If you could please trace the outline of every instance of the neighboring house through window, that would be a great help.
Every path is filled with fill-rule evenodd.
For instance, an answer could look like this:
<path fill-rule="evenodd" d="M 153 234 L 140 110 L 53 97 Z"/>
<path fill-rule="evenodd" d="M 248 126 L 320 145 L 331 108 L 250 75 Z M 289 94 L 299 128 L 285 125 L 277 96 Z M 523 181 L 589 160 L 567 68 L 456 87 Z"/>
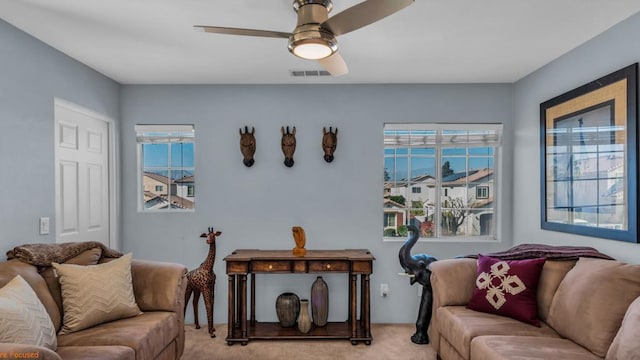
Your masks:
<path fill-rule="evenodd" d="M 496 224 L 498 213 L 496 194 L 500 194 L 496 183 L 501 145 L 502 125 L 490 124 L 386 124 L 384 128 L 384 220 L 383 229 L 384 237 L 407 237 L 406 225 L 413 224 L 419 227 L 421 238 L 472 239 L 496 239 Z"/>
<path fill-rule="evenodd" d="M 139 210 L 144 211 L 186 211 L 195 209 L 194 129 L 193 125 L 136 125 L 135 129 L 137 137 L 138 151 L 138 163 L 141 193 L 139 197 Z"/>

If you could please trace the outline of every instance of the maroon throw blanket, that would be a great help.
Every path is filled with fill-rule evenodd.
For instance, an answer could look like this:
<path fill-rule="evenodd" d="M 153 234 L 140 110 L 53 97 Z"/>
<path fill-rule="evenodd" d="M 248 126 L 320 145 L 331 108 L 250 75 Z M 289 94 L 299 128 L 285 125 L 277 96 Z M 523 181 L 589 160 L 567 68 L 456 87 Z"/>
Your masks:
<path fill-rule="evenodd" d="M 555 246 L 539 244 L 523 244 L 512 247 L 506 251 L 482 254 L 484 256 L 488 256 L 504 260 L 515 260 L 537 258 L 545 258 L 549 260 L 575 260 L 581 257 L 600 258 L 600 259 L 615 260 L 615 259 L 590 247 L 576 246 Z M 478 258 L 478 255 L 467 255 L 466 258 Z"/>

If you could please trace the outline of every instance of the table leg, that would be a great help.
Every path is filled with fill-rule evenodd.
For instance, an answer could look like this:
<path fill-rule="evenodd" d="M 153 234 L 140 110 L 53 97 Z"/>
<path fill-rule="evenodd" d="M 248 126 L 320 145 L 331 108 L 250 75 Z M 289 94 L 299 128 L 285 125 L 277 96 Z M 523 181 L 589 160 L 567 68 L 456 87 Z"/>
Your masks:
<path fill-rule="evenodd" d="M 247 274 L 241 274 L 240 277 L 241 299 L 241 303 L 239 308 L 240 316 L 241 336 L 242 340 L 247 338 Z"/>
<path fill-rule="evenodd" d="M 362 286 L 362 291 L 361 296 L 363 305 L 361 309 L 361 317 L 364 323 L 364 338 L 371 338 L 370 325 L 370 278 L 368 274 L 364 274 L 361 276 Z"/>
<path fill-rule="evenodd" d="M 228 278 L 228 330 L 227 339 L 233 338 L 233 333 L 236 321 L 235 314 L 235 290 L 236 292 L 235 285 L 235 275 L 229 275 Z"/>
<path fill-rule="evenodd" d="M 356 339 L 357 335 L 357 274 L 350 274 L 350 309 L 349 313 L 351 326 L 351 337 Z"/>
<path fill-rule="evenodd" d="M 348 284 L 348 317 L 347 321 L 350 325 L 351 322 L 352 314 L 351 306 L 353 295 L 351 285 L 351 276 L 350 274 L 347 278 Z"/>
<path fill-rule="evenodd" d="M 364 274 L 360 274 L 360 303 L 359 308 L 360 314 L 359 325 L 362 330 L 364 328 L 365 312 L 364 314 L 365 306 L 365 289 Z"/>
<path fill-rule="evenodd" d="M 253 326 L 256 323 L 255 316 L 255 273 L 251 273 L 251 309 L 250 322 Z"/>

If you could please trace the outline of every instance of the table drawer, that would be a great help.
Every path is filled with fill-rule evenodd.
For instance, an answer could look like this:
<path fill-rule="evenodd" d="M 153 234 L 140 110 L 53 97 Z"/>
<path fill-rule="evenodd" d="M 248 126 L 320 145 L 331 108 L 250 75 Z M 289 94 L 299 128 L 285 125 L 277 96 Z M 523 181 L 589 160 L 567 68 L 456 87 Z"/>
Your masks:
<path fill-rule="evenodd" d="M 349 261 L 333 260 L 312 260 L 314 261 L 309 261 L 308 266 L 309 272 L 349 272 Z"/>
<path fill-rule="evenodd" d="M 249 267 L 247 262 L 227 262 L 227 271 L 226 269 L 227 274 L 245 274 L 249 273 Z"/>
<path fill-rule="evenodd" d="M 252 261 L 252 272 L 292 272 L 292 265 L 290 261 L 276 261 L 262 260 Z"/>
<path fill-rule="evenodd" d="M 352 267 L 351 271 L 352 273 L 365 274 L 371 274 L 372 272 L 372 262 L 370 261 L 356 261 L 352 262 Z"/>

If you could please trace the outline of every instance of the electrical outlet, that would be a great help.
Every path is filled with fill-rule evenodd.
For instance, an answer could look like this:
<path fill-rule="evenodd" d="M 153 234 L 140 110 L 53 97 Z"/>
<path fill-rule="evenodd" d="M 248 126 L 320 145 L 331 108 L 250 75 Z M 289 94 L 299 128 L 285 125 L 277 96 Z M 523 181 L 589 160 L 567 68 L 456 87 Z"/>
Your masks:
<path fill-rule="evenodd" d="M 385 283 L 382 283 L 380 286 L 380 296 L 385 297 L 389 294 L 389 285 Z"/>
<path fill-rule="evenodd" d="M 50 228 L 50 219 L 47 217 L 41 217 L 39 221 L 39 231 L 40 235 L 45 235 L 49 234 Z"/>

